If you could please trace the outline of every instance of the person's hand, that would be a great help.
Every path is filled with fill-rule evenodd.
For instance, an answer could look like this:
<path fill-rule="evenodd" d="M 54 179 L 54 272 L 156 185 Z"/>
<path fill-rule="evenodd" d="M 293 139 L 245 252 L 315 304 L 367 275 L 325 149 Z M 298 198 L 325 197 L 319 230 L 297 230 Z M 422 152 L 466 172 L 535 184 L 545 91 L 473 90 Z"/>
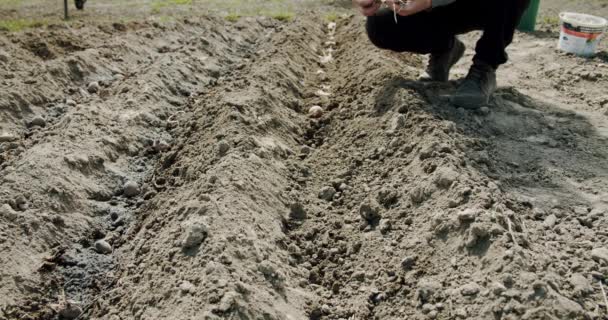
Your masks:
<path fill-rule="evenodd" d="M 366 16 L 371 16 L 375 14 L 377 12 L 381 5 L 382 4 L 377 1 L 373 0 L 352 0 L 354 5 L 357 6 L 361 13 Z"/>
<path fill-rule="evenodd" d="M 406 16 L 412 15 L 431 8 L 432 6 L 432 0 L 407 0 L 407 5 L 401 7 L 398 0 L 386 0 L 385 5 L 390 9 L 396 11 L 397 15 Z"/>

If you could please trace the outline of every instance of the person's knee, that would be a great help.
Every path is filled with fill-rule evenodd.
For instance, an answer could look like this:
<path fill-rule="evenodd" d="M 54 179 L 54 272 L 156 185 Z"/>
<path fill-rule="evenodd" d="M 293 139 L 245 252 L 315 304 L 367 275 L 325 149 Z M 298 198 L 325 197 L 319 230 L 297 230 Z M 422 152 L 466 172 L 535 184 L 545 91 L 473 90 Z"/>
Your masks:
<path fill-rule="evenodd" d="M 366 28 L 367 34 L 370 41 L 377 47 L 383 49 L 391 50 L 394 46 L 391 42 L 388 36 L 392 33 L 388 29 L 386 24 L 385 17 L 379 15 L 374 16 L 367 17 Z"/>

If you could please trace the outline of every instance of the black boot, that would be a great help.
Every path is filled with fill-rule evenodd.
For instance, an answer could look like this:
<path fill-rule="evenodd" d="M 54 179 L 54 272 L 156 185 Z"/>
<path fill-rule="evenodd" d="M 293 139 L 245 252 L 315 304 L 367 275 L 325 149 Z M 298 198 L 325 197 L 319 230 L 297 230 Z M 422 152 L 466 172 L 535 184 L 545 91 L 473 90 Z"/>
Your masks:
<path fill-rule="evenodd" d="M 86 0 L 75 0 L 75 5 L 78 10 L 83 10 L 84 8 L 84 6 L 86 2 Z"/>
<path fill-rule="evenodd" d="M 480 108 L 489 102 L 489 99 L 496 90 L 497 86 L 496 77 L 496 68 L 481 61 L 475 61 L 470 69 L 468 74 L 464 80 L 457 89 L 456 93 L 452 96 L 451 101 L 456 106 L 468 109 L 475 109 Z"/>
<path fill-rule="evenodd" d="M 452 47 L 449 51 L 439 54 L 431 54 L 430 61 L 424 74 L 420 78 L 421 81 L 428 81 L 447 82 L 449 78 L 449 73 L 452 66 L 458 62 L 463 57 L 465 50 L 465 44 L 456 38 Z"/>

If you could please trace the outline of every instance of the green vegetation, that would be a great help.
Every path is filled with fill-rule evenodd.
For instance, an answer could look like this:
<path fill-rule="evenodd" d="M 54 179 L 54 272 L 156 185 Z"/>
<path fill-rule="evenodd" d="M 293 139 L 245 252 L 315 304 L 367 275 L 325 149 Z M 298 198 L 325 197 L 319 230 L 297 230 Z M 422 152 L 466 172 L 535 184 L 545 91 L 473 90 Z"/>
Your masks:
<path fill-rule="evenodd" d="M 234 22 L 238 21 L 241 17 L 241 15 L 237 13 L 230 13 L 224 17 L 227 21 Z"/>
<path fill-rule="evenodd" d="M 260 15 L 270 17 L 280 21 L 290 21 L 294 18 L 295 14 L 293 12 L 285 11 L 263 11 L 258 14 Z"/>
<path fill-rule="evenodd" d="M 552 26 L 559 26 L 560 22 L 560 21 L 559 17 L 555 16 L 546 16 L 541 19 L 541 23 L 547 25 L 554 27 Z"/>
<path fill-rule="evenodd" d="M 153 2 L 151 6 L 152 12 L 156 14 L 161 12 L 162 9 L 166 7 L 177 6 L 187 5 L 191 5 L 193 4 L 193 0 L 156 0 L 158 1 Z"/>
<path fill-rule="evenodd" d="M 334 12 L 329 12 L 331 13 L 327 13 L 324 17 L 325 20 L 329 22 L 335 22 L 339 19 L 339 15 L 338 14 Z"/>
<path fill-rule="evenodd" d="M 40 20 L 18 19 L 10 19 L 6 20 L 0 20 L 0 30 L 5 30 L 10 32 L 14 32 L 29 28 L 34 28 L 41 27 L 49 23 L 46 21 Z"/>

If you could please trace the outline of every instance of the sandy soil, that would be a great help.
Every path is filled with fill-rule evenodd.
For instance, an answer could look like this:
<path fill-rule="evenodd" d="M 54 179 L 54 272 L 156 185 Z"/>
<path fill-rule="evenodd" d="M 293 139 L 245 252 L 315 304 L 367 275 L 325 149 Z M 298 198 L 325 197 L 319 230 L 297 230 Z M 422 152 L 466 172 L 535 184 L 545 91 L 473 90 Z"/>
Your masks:
<path fill-rule="evenodd" d="M 500 88 L 490 105 L 474 112 L 452 107 L 446 99 L 458 81 L 442 85 L 415 81 L 424 66 L 425 57 L 388 53 L 372 47 L 365 37 L 362 17 L 347 15 L 331 23 L 325 19 L 327 11 L 305 12 L 289 22 L 266 17 L 243 17 L 234 22 L 212 16 L 178 16 L 170 21 L 132 17 L 134 21 L 60 24 L 0 36 L 0 319 L 603 319 L 608 317 L 608 306 L 602 293 L 608 274 L 608 121 L 608 64 L 606 51 L 588 60 L 557 52 L 553 28 L 532 34 L 519 34 L 509 51 L 512 60 L 498 71 Z M 604 2 L 572 3 L 579 10 L 602 10 Z M 466 73 L 471 53 L 453 71 L 454 80 Z M 462 37 L 472 49 L 478 33 Z M 560 8 L 544 5 L 544 14 Z"/>

